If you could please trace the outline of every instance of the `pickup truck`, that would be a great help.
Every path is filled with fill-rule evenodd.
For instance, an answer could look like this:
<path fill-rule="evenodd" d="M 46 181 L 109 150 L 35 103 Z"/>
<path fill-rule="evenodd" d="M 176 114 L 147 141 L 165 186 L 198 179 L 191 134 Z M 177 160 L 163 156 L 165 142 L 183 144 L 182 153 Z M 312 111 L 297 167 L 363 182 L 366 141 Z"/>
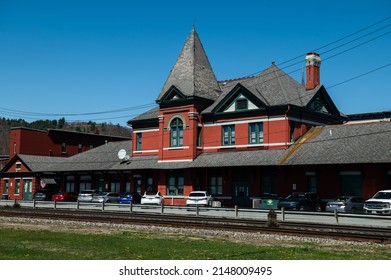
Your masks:
<path fill-rule="evenodd" d="M 376 193 L 371 199 L 365 201 L 364 206 L 364 211 L 365 213 L 376 214 L 391 214 L 391 190 L 381 190 Z"/>

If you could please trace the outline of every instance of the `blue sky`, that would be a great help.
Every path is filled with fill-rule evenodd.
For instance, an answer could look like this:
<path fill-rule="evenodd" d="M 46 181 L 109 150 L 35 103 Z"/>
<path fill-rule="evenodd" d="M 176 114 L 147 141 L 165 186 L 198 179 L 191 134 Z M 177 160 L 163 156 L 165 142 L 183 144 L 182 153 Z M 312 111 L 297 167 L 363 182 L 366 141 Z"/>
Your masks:
<path fill-rule="evenodd" d="M 267 68 L 273 61 L 282 69 L 300 82 L 305 53 L 317 49 L 323 61 L 321 67 L 321 81 L 340 110 L 346 114 L 391 110 L 391 92 L 390 88 L 391 68 L 391 4 L 390 0 L 354 1 L 229 1 L 207 1 L 201 0 L 190 2 L 179 1 L 71 0 L 0 0 L 0 116 L 8 118 L 23 118 L 29 121 L 40 119 L 58 119 L 64 116 L 67 121 L 92 121 L 126 125 L 126 121 L 152 107 L 194 24 L 218 80 L 237 78 L 257 73 Z M 319 48 L 365 28 L 361 32 L 323 48 Z M 371 73 L 339 85 L 338 84 L 376 69 Z M 282 63 L 294 58 L 298 58 L 288 63 Z"/>

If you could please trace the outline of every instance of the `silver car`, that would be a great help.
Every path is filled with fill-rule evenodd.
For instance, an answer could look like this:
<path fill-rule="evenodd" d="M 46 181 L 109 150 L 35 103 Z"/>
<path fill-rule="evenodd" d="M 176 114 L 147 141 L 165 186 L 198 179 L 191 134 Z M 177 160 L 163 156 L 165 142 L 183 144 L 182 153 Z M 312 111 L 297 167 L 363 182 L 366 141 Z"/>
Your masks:
<path fill-rule="evenodd" d="M 94 194 L 98 194 L 100 192 L 96 190 L 92 190 L 90 189 L 88 190 L 84 190 L 79 193 L 77 200 L 80 202 L 91 202 Z"/>
<path fill-rule="evenodd" d="M 95 193 L 92 198 L 91 202 L 106 203 L 117 203 L 119 199 L 120 194 L 115 192 L 98 192 L 100 193 Z"/>
<path fill-rule="evenodd" d="M 362 213 L 365 200 L 362 198 L 358 196 L 340 196 L 329 202 L 326 204 L 326 208 L 325 211 L 330 212 L 335 212 L 333 211 L 348 213 L 358 213 L 356 212 Z"/>

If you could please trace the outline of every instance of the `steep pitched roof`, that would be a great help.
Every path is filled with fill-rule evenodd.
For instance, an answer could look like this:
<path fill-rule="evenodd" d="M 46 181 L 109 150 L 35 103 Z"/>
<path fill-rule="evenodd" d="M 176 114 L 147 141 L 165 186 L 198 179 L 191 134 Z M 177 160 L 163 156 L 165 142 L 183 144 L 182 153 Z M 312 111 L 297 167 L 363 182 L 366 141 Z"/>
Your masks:
<path fill-rule="evenodd" d="M 193 28 L 188 37 L 178 57 L 176 62 L 169 75 L 157 99 L 157 102 L 161 102 L 172 87 L 174 87 L 180 91 L 185 97 L 198 97 L 215 100 L 220 92 L 220 88 L 210 64 L 196 30 Z"/>
<path fill-rule="evenodd" d="M 292 78 L 286 73 L 280 69 L 274 64 L 273 64 L 258 75 L 237 79 L 220 82 L 223 93 L 219 97 L 216 102 L 204 111 L 206 113 L 211 112 L 223 102 L 232 91 L 239 83 L 261 101 L 268 106 L 273 106 L 290 104 L 300 106 L 305 106 L 309 99 L 309 93 L 306 93 L 305 87 Z"/>

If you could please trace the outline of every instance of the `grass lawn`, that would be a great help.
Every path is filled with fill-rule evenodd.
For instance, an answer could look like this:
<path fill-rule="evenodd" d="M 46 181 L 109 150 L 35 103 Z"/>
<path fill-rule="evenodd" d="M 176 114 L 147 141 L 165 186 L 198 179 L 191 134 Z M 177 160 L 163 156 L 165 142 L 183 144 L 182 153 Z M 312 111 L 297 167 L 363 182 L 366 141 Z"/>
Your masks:
<path fill-rule="evenodd" d="M 332 242 L 291 241 L 270 239 L 262 239 L 252 240 L 248 238 L 235 238 L 223 236 L 212 237 L 205 235 L 195 235 L 179 233 L 165 233 L 153 231 L 113 230 L 99 230 L 89 229 L 79 230 L 75 228 L 58 227 L 54 226 L 42 228 L 31 227 L 21 227 L 17 225 L 5 226 L 0 224 L 0 260 L 123 260 L 127 259 L 142 260 L 193 260 L 197 259 L 208 260 L 292 260 L 334 260 L 338 259 L 369 260 L 391 259 L 391 246 L 381 246 L 368 244 L 364 245 L 355 243 L 351 244 L 343 244 Z"/>

